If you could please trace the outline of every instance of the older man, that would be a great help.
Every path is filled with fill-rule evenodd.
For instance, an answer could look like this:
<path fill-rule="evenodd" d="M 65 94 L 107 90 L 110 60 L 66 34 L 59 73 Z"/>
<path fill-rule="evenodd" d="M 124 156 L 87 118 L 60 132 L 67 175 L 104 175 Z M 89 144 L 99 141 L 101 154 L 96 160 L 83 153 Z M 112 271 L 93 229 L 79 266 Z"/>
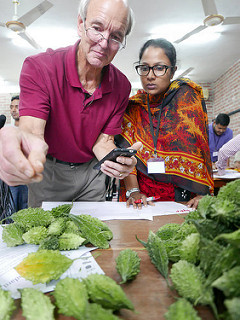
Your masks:
<path fill-rule="evenodd" d="M 125 0 L 82 0 L 79 7 L 78 24 L 78 33 L 81 40 L 72 46 L 55 50 L 49 50 L 45 53 L 30 57 L 25 60 L 22 70 L 20 80 L 21 93 L 20 98 L 20 123 L 19 130 L 2 130 L 0 140 L 0 177 L 11 185 L 32 183 L 29 186 L 29 206 L 41 206 L 42 201 L 103 201 L 105 196 L 105 174 L 110 176 L 123 178 L 131 172 L 136 162 L 135 158 L 118 157 L 117 162 L 105 161 L 100 172 L 93 169 L 94 164 L 114 148 L 114 135 L 121 133 L 121 121 L 127 104 L 130 91 L 130 84 L 126 77 L 115 67 L 111 63 L 118 50 L 125 46 L 126 37 L 130 32 L 133 19 L 131 10 Z M 141 143 L 137 143 L 131 147 L 137 149 L 141 148 Z"/>

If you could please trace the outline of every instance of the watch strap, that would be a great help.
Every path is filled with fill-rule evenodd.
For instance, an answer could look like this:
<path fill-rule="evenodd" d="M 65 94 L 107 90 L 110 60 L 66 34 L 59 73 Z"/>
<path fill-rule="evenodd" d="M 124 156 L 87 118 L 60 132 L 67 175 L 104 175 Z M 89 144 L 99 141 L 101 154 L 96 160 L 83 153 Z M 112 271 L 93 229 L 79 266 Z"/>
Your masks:
<path fill-rule="evenodd" d="M 140 192 L 139 188 L 134 188 L 127 190 L 126 195 L 127 198 L 129 198 L 131 194 L 132 193 L 136 192 Z"/>

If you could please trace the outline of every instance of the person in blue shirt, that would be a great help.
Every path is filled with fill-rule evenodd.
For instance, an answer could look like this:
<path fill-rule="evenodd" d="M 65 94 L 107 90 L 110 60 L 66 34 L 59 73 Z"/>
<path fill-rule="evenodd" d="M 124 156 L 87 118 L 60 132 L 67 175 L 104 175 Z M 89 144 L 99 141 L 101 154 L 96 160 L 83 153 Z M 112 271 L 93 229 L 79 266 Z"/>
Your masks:
<path fill-rule="evenodd" d="M 25 185 L 18 185 L 16 186 L 10 186 L 10 188 L 16 212 L 22 209 L 26 209 L 28 206 L 28 187 Z M 18 127 L 19 123 L 19 95 L 18 95 L 11 97 L 10 111 L 11 115 L 14 120 L 14 126 Z"/>
<path fill-rule="evenodd" d="M 226 143 L 233 138 L 233 132 L 228 126 L 230 122 L 230 117 L 226 114 L 222 113 L 221 112 L 211 124 L 209 124 L 209 146 L 210 150 L 211 160 L 214 164 L 218 159 L 218 152 L 221 147 Z"/>

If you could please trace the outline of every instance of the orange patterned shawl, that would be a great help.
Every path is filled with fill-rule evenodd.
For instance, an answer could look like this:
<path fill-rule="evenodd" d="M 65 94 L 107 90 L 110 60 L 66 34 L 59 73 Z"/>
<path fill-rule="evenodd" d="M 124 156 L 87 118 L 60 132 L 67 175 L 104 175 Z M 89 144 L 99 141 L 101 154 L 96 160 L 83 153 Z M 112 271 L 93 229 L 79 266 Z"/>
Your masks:
<path fill-rule="evenodd" d="M 190 80 L 185 78 L 172 81 L 167 91 L 163 96 L 149 96 L 150 105 L 153 121 L 154 129 L 156 130 L 158 115 L 161 107 L 160 128 L 157 145 L 157 151 L 158 157 L 164 158 L 165 162 L 166 174 L 147 174 L 147 160 L 152 157 L 154 150 L 154 146 L 152 136 L 150 132 L 150 124 L 148 115 L 147 98 L 147 93 L 142 90 L 130 99 L 124 118 L 122 125 L 122 134 L 116 137 L 116 142 L 118 146 L 127 147 L 138 141 L 142 141 L 143 147 L 137 154 L 138 162 L 136 168 L 144 174 L 154 180 L 162 182 L 169 183 L 198 194 L 207 194 L 213 191 L 213 186 L 212 171 L 208 141 L 208 121 L 205 103 L 203 99 L 202 90 L 200 86 Z"/>

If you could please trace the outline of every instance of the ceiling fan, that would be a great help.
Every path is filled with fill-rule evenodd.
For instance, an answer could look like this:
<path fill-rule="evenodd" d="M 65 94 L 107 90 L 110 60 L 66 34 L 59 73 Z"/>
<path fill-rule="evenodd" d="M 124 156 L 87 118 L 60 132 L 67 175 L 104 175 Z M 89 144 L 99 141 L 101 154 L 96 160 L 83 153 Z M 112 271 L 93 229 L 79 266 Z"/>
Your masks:
<path fill-rule="evenodd" d="M 216 7 L 215 0 L 201 0 L 202 2 L 203 9 L 205 14 L 205 18 L 203 21 L 203 25 L 198 26 L 198 27 L 186 34 L 178 40 L 174 41 L 175 43 L 179 43 L 185 40 L 195 34 L 198 33 L 208 27 L 215 26 L 221 24 L 223 25 L 240 24 L 240 18 L 239 16 L 235 17 L 223 17 L 220 13 L 219 15 Z"/>
<path fill-rule="evenodd" d="M 0 26 L 2 27 L 6 27 L 11 30 L 15 32 L 21 37 L 32 45 L 34 48 L 39 49 L 40 47 L 38 43 L 26 32 L 26 27 L 28 26 L 36 20 L 42 15 L 49 9 L 53 6 L 53 4 L 47 0 L 45 0 L 22 16 L 18 18 L 17 11 L 17 7 L 19 3 L 19 0 L 12 0 L 12 1 L 14 5 L 14 16 L 13 16 L 11 21 L 8 21 L 5 23 L 0 22 Z"/>

